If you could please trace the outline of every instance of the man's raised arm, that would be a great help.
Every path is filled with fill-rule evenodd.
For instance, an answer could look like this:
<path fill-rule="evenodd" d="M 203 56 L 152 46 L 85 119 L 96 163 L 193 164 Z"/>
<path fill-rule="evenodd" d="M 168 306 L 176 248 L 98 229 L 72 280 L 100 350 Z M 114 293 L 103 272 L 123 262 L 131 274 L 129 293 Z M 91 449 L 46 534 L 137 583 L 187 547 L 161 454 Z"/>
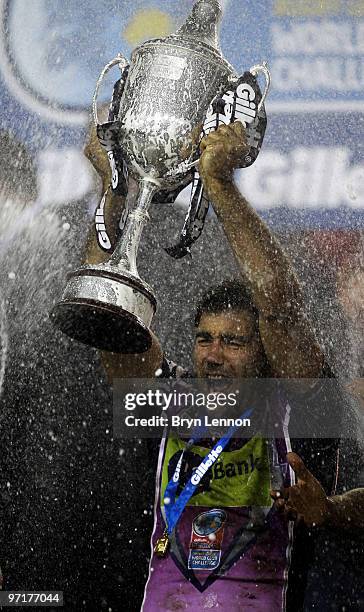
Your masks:
<path fill-rule="evenodd" d="M 291 265 L 281 246 L 257 214 L 238 190 L 233 178 L 233 171 L 238 168 L 246 153 L 246 143 L 245 129 L 239 121 L 231 125 L 221 127 L 215 132 L 211 133 L 202 141 L 201 148 L 203 152 L 199 167 L 201 176 L 215 211 L 239 264 L 244 277 L 248 280 L 259 315 L 259 324 L 262 341 L 273 372 L 276 376 L 291 378 L 314 378 L 320 376 L 323 367 L 324 357 L 305 316 L 299 284 Z"/>

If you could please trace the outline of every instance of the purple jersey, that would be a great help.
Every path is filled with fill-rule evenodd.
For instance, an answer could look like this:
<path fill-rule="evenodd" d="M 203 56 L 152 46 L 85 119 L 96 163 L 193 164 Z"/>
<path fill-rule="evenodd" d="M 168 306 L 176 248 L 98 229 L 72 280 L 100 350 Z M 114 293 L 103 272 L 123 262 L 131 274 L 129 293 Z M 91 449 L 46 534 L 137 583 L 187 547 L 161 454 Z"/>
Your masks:
<path fill-rule="evenodd" d="M 161 559 L 153 554 L 142 610 L 146 612 L 189 610 L 199 611 L 218 608 L 229 611 L 241 609 L 276 611 L 286 609 L 286 593 L 291 554 L 293 526 L 274 510 L 269 493 L 270 489 L 294 484 L 294 475 L 286 461 L 286 453 L 291 449 L 289 439 L 282 429 L 282 437 L 276 440 L 266 441 L 258 437 L 248 440 L 233 440 L 201 483 L 186 507 L 170 539 L 171 545 L 168 557 Z M 162 441 L 158 467 L 154 530 L 151 543 L 152 549 L 165 530 L 164 492 L 184 448 L 184 442 L 174 438 Z M 185 469 L 191 475 L 193 468 L 209 453 L 210 448 L 196 445 L 187 453 Z M 281 422 L 288 425 L 289 406 L 282 407 Z"/>
<path fill-rule="evenodd" d="M 275 440 L 266 440 L 256 437 L 249 440 L 233 439 L 204 477 L 185 508 L 170 538 L 170 550 L 167 558 L 158 558 L 153 551 L 158 539 L 163 535 L 166 526 L 165 513 L 165 489 L 184 450 L 179 494 L 191 475 L 211 449 L 212 443 L 204 441 L 185 451 L 185 443 L 179 439 L 170 437 L 161 442 L 156 482 L 156 495 L 154 513 L 154 529 L 151 540 L 151 559 L 142 608 L 142 612 L 162 612 L 218 610 L 230 612 L 240 610 L 276 612 L 281 611 L 298 612 L 303 609 L 308 568 L 311 561 L 314 537 L 304 526 L 295 526 L 274 509 L 270 496 L 270 489 L 278 489 L 295 484 L 295 474 L 287 463 L 286 454 L 292 450 L 299 453 L 329 494 L 334 494 L 338 472 L 338 440 L 290 440 L 289 429 L 291 409 L 285 393 L 281 393 L 277 388 L 269 401 L 269 412 L 280 425 Z M 319 407 L 332 406 L 333 398 L 318 380 L 308 393 L 294 400 L 295 410 L 304 415 L 313 398 Z M 186 376 L 185 371 L 165 359 L 162 376 L 177 378 Z"/>

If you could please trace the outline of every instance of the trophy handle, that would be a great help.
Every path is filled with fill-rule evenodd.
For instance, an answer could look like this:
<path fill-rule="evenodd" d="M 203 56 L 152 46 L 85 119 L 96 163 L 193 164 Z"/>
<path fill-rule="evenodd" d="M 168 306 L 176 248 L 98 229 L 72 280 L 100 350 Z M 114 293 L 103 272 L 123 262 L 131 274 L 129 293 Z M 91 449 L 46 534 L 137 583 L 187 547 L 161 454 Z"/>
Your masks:
<path fill-rule="evenodd" d="M 261 101 L 258 107 L 258 111 L 259 113 L 265 103 L 267 97 L 270 90 L 271 84 L 271 75 L 268 64 L 265 60 L 262 64 L 254 65 L 249 71 L 253 76 L 257 76 L 258 73 L 261 72 L 263 73 L 266 79 L 266 86 L 264 91 L 262 97 Z"/>
<path fill-rule="evenodd" d="M 120 52 L 116 57 L 107 64 L 102 71 L 97 82 L 93 98 L 92 113 L 93 111 L 93 119 L 96 127 L 99 125 L 97 103 L 98 97 L 100 87 L 106 75 L 114 66 L 119 65 L 121 72 L 129 63 L 123 55 Z"/>
<path fill-rule="evenodd" d="M 260 64 L 255 65 L 248 71 L 255 77 L 260 72 L 262 72 L 266 79 L 266 85 L 263 93 L 262 98 L 258 106 L 258 116 L 264 105 L 267 97 L 271 87 L 271 74 L 267 62 L 264 61 Z M 200 160 L 199 159 L 189 163 L 185 163 L 184 168 L 185 171 L 189 170 L 197 166 Z M 234 78 L 234 83 L 238 80 Z"/>

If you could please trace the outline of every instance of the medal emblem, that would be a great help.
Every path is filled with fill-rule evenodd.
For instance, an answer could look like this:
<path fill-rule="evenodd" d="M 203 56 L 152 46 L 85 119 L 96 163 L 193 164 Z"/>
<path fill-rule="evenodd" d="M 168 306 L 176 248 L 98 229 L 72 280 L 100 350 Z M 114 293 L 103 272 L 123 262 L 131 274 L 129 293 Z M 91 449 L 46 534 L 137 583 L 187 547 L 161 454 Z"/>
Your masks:
<path fill-rule="evenodd" d="M 215 509 L 210 511 L 199 514 L 193 521 L 189 556 L 188 565 L 189 569 L 200 571 L 209 571 L 214 570 L 219 566 L 221 557 L 221 549 L 224 533 L 224 528 L 226 520 L 226 513 L 222 510 Z"/>

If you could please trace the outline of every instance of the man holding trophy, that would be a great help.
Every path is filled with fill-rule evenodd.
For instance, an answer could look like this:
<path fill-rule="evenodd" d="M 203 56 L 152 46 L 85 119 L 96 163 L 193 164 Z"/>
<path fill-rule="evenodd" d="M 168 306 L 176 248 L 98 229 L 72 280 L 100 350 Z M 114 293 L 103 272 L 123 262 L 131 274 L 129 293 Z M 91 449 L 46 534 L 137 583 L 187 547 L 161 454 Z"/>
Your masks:
<path fill-rule="evenodd" d="M 224 230 L 240 268 L 244 282 L 226 283 L 211 290 L 200 303 L 196 317 L 196 336 L 194 354 L 195 377 L 202 378 L 322 378 L 331 374 L 305 315 L 298 281 L 282 248 L 234 184 L 234 169 L 250 166 L 259 154 L 266 126 L 264 102 L 270 84 L 266 65 L 256 66 L 239 78 L 218 49 L 218 26 L 221 10 L 218 0 L 198 0 L 186 22 L 175 35 L 145 43 L 134 52 L 130 66 L 119 57 L 108 66 L 119 64 L 123 74 L 116 85 L 107 124 L 97 124 L 97 135 L 106 152 L 101 149 L 94 131 L 85 152 L 103 178 L 105 192 L 90 236 L 85 265 L 70 275 L 63 297 L 53 312 L 54 322 L 68 335 L 100 349 L 110 383 L 116 377 L 153 377 L 160 368 L 164 376 L 187 375 L 167 361 L 150 326 L 156 306 L 154 292 L 138 275 L 136 264 L 137 249 L 152 200 L 168 203 L 188 184 L 193 181 L 191 203 L 179 244 L 167 250 L 175 258 L 184 257 L 201 233 L 210 201 Z M 287 426 L 290 409 L 287 402 L 281 402 L 282 423 L 287 423 L 280 439 L 269 443 L 260 438 L 227 440 L 218 458 L 214 442 L 195 440 L 192 446 L 163 439 L 160 450 L 150 573 L 143 604 L 144 612 L 187 610 L 302 610 L 308 569 L 313 553 L 313 534 L 303 525 L 296 525 L 297 514 L 292 507 L 284 515 L 277 512 L 271 499 L 271 488 L 286 490 L 295 484 L 295 456 L 287 466 L 287 453 L 296 449 L 329 496 L 334 494 L 338 468 L 338 440 L 290 441 Z M 173 512 L 178 502 L 170 493 L 172 480 L 181 485 L 174 460 L 178 454 L 184 457 L 184 469 L 188 471 L 190 454 L 203 458 L 211 455 L 209 494 L 206 498 L 203 482 L 196 484 L 192 499 L 187 500 L 178 517 Z M 299 409 L 304 411 L 314 393 L 323 405 L 330 401 L 319 382 L 301 395 Z M 267 87 L 262 96 L 255 76 L 261 70 L 267 77 Z M 128 176 L 140 185 L 137 198 L 128 188 Z"/>
<path fill-rule="evenodd" d="M 284 378 L 319 378 L 324 375 L 324 359 L 302 313 L 298 285 L 290 266 L 279 246 L 234 184 L 233 172 L 246 151 L 243 125 L 237 123 L 231 126 L 219 128 L 216 133 L 208 136 L 201 146 L 203 151 L 199 168 L 212 202 L 237 257 L 242 264 L 245 279 L 249 273 L 250 291 L 241 283 L 228 283 L 212 288 L 198 309 L 194 358 L 195 376 L 205 378 L 278 376 Z M 312 553 L 312 534 L 302 525 L 296 528 L 297 543 L 291 547 L 281 531 L 274 533 L 279 550 L 274 550 L 274 542 L 264 543 L 252 568 L 252 558 L 248 559 L 248 569 L 243 567 L 244 549 L 239 550 L 242 559 L 240 574 L 223 579 L 215 574 L 215 582 L 208 581 L 204 591 L 195 581 L 191 583 L 191 569 L 182 570 L 174 554 L 172 541 L 166 557 L 154 554 L 143 611 L 186 609 L 203 610 L 209 602 L 217 602 L 222 610 L 255 609 L 281 610 L 284 597 L 286 610 L 299 610 L 303 601 L 308 567 Z M 339 512 L 326 513 L 326 503 L 334 505 L 339 498 L 335 497 L 326 502 L 328 494 L 334 492 L 337 449 L 337 443 L 332 441 L 323 451 L 317 443 L 308 444 L 304 452 L 298 448 L 313 473 L 306 471 L 315 486 L 305 500 L 319 525 L 320 519 L 330 527 L 345 527 L 345 521 Z M 102 360 L 110 382 L 115 378 L 153 377 L 160 368 L 165 376 L 186 376 L 186 372 L 165 359 L 157 338 L 153 335 L 152 347 L 146 353 L 130 354 L 102 353 Z M 94 135 L 86 147 L 86 153 L 106 183 L 110 176 L 106 158 Z M 116 212 L 121 200 L 109 198 L 105 212 L 110 235 L 116 235 L 118 225 Z M 275 490 L 274 497 L 285 512 L 284 522 L 292 528 L 298 513 L 290 505 L 288 499 Z M 360 528 L 360 507 L 357 500 L 342 499 L 352 528 Z M 98 247 L 93 227 L 86 260 L 94 264 L 105 259 L 105 253 Z M 156 512 L 157 530 L 153 536 L 153 548 L 160 543 L 164 530 L 157 505 Z M 298 477 L 302 475 L 302 463 L 296 455 L 290 455 L 290 464 L 296 468 Z M 214 510 L 222 504 L 217 497 L 212 505 Z M 323 392 L 319 400 L 323 404 L 328 401 Z M 162 473 L 157 473 L 157 492 Z M 161 453 L 161 465 L 165 457 L 165 447 Z M 288 550 L 291 554 L 290 564 L 285 556 Z M 302 398 L 303 409 L 309 397 Z M 264 576 L 263 564 L 270 574 Z M 279 562 L 287 569 L 286 579 L 282 567 Z M 326 493 L 318 481 L 325 483 Z M 199 508 L 195 508 L 195 514 L 199 515 Z M 235 542 L 231 535 L 230 546 Z M 252 553 L 258 554 L 255 545 Z M 188 525 L 191 530 L 191 518 Z"/>

